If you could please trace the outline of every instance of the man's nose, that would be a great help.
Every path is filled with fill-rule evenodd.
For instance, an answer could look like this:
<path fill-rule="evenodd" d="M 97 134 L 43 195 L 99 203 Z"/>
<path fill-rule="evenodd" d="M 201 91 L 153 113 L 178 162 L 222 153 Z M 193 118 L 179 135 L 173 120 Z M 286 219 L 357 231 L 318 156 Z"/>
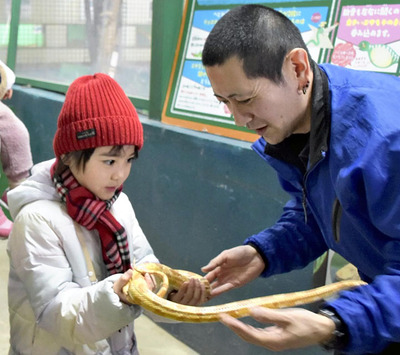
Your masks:
<path fill-rule="evenodd" d="M 237 126 L 241 126 L 246 127 L 247 124 L 251 121 L 251 117 L 249 114 L 242 110 L 236 107 L 231 107 L 231 112 L 233 115 L 235 123 Z"/>

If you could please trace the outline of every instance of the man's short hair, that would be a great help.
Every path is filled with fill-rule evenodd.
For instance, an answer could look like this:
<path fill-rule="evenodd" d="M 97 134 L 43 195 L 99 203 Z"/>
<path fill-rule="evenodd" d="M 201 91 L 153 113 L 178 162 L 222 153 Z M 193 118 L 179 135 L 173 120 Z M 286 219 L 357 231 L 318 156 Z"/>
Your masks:
<path fill-rule="evenodd" d="M 282 66 L 286 55 L 294 48 L 303 48 L 310 58 L 309 52 L 298 28 L 287 17 L 271 8 L 260 5 L 244 5 L 232 9 L 221 18 L 212 29 L 204 45 L 202 56 L 202 62 L 204 66 L 211 66 L 224 64 L 230 58 L 236 56 L 243 61 L 243 69 L 248 78 L 264 77 L 278 83 L 282 81 Z"/>

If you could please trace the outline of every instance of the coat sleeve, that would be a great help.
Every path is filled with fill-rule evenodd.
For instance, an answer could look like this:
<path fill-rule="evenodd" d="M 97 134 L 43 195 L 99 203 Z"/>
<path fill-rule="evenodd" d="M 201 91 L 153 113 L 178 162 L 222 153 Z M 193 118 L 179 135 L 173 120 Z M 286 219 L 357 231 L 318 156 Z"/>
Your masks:
<path fill-rule="evenodd" d="M 136 306 L 129 306 L 120 302 L 119 298 L 112 289 L 114 278 L 121 275 L 109 277 L 93 285 L 83 287 L 76 282 L 68 259 L 63 248 L 63 241 L 45 219 L 38 213 L 30 211 L 29 213 L 20 213 L 15 221 L 8 248 L 10 257 L 11 267 L 23 285 L 38 325 L 61 340 L 64 346 L 68 349 L 74 348 L 74 344 L 82 344 L 93 343 L 109 336 L 131 322 L 140 315 L 140 308 Z"/>
<path fill-rule="evenodd" d="M 285 273 L 295 269 L 300 269 L 304 267 L 324 253 L 328 249 L 320 230 L 315 220 L 307 207 L 307 220 L 306 220 L 302 202 L 303 200 L 303 191 L 301 183 L 302 177 L 301 173 L 292 167 L 276 159 L 267 156 L 264 152 L 266 144 L 264 138 L 261 138 L 252 145 L 253 150 L 265 161 L 278 172 L 278 179 L 283 189 L 289 194 L 291 198 L 284 207 L 282 215 L 274 225 L 246 239 L 243 244 L 252 244 L 256 246 L 259 252 L 261 252 L 264 260 L 267 260 L 268 264 L 261 276 L 266 277 L 281 273 Z"/>
<path fill-rule="evenodd" d="M 15 115 L 11 109 L 0 101 L 0 158 L 3 170 L 7 178 L 10 185 L 16 185 L 19 181 L 28 177 L 29 175 L 29 171 L 33 166 L 31 150 L 30 149 L 30 138 L 28 130 L 22 121 Z"/>
<path fill-rule="evenodd" d="M 268 260 L 268 265 L 261 276 L 266 277 L 277 274 L 288 272 L 295 269 L 302 269 L 325 252 L 328 248 L 317 224 L 311 213 L 307 211 L 307 222 L 306 220 L 302 203 L 302 192 L 301 188 L 280 178 L 281 185 L 292 197 L 284 207 L 283 213 L 274 225 L 246 239 L 244 244 L 254 244 L 263 254 L 264 258 Z"/>

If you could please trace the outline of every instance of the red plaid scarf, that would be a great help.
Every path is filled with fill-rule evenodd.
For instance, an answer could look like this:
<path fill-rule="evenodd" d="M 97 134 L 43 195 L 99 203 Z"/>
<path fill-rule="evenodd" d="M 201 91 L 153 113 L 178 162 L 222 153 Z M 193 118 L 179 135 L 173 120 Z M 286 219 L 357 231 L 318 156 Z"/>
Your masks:
<path fill-rule="evenodd" d="M 112 199 L 104 201 L 99 199 L 92 193 L 84 187 L 79 184 L 69 169 L 65 170 L 60 176 L 54 173 L 55 163 L 50 171 L 58 193 L 63 201 L 66 205 L 69 216 L 78 223 L 89 230 L 96 229 L 99 233 L 101 242 L 103 259 L 110 274 L 120 273 L 124 272 L 130 268 L 130 256 L 127 237 L 125 229 L 123 228 L 109 211 L 112 205 L 118 197 L 122 189 L 122 186 L 116 191 Z"/>

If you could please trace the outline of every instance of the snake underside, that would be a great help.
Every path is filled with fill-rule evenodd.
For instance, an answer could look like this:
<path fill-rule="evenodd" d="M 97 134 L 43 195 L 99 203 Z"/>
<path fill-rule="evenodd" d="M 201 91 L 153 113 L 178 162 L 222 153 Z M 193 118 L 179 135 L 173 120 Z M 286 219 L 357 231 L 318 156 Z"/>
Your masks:
<path fill-rule="evenodd" d="M 177 290 L 182 283 L 193 277 L 199 278 L 206 287 L 206 291 L 210 292 L 210 286 L 207 280 L 199 275 L 190 272 L 179 270 L 175 270 L 161 264 L 151 263 L 147 263 L 134 268 L 133 276 L 123 290 L 126 295 L 129 302 L 136 304 L 153 313 L 167 318 L 183 322 L 198 323 L 215 322 L 219 321 L 219 315 L 225 313 L 237 318 L 249 316 L 251 308 L 258 306 L 275 309 L 280 308 L 292 307 L 305 304 L 312 303 L 319 300 L 330 297 L 340 291 L 360 286 L 366 283 L 358 280 L 351 280 L 338 282 L 309 290 L 297 292 L 260 297 L 213 306 L 209 306 L 201 307 L 178 304 L 163 298 L 167 295 L 169 290 L 173 289 Z M 162 284 L 157 293 L 153 293 L 148 287 L 144 277 L 146 273 L 152 274 L 162 279 Z"/>

